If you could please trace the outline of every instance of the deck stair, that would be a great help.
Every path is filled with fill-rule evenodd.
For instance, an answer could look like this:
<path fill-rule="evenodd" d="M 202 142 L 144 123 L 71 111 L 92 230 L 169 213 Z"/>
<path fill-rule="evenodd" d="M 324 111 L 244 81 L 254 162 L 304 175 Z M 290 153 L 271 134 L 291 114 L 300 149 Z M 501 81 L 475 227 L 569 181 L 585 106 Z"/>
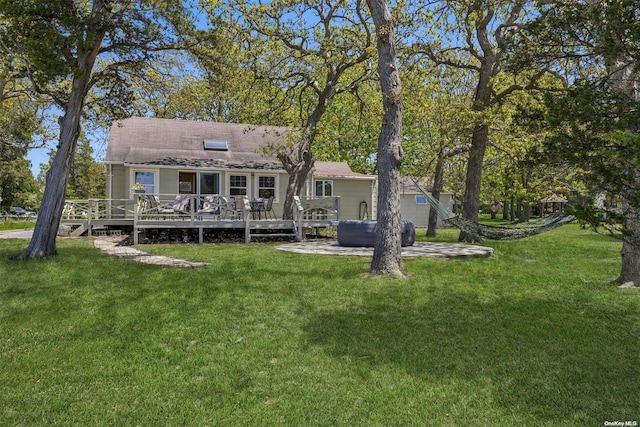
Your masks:
<path fill-rule="evenodd" d="M 88 223 L 86 221 L 81 223 L 78 227 L 72 230 L 70 234 L 70 237 L 79 237 L 88 231 L 89 227 Z"/>
<path fill-rule="evenodd" d="M 294 221 L 290 220 L 281 220 L 275 221 L 272 220 L 268 221 L 252 221 L 250 228 L 250 233 L 249 235 L 251 239 L 288 238 L 298 238 Z"/>

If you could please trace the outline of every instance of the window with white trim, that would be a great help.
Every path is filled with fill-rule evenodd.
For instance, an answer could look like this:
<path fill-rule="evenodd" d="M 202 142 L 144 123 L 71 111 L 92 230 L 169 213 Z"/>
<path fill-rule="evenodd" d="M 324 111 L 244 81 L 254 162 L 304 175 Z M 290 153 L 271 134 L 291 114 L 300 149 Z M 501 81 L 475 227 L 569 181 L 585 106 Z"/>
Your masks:
<path fill-rule="evenodd" d="M 244 196 L 248 194 L 247 189 L 247 175 L 229 175 L 229 196 Z"/>
<path fill-rule="evenodd" d="M 156 193 L 156 171 L 146 170 L 133 170 L 133 180 L 132 185 L 136 183 L 140 183 L 146 185 L 146 193 Z"/>
<path fill-rule="evenodd" d="M 315 180 L 315 197 L 329 197 L 333 195 L 333 180 Z"/>
<path fill-rule="evenodd" d="M 265 198 L 276 197 L 276 176 L 258 176 L 257 185 L 258 185 L 257 192 L 257 196 L 260 198 Z"/>
<path fill-rule="evenodd" d="M 199 194 L 220 194 L 220 173 L 201 172 L 199 175 Z"/>
<path fill-rule="evenodd" d="M 427 203 L 426 196 L 422 195 L 417 195 L 416 194 L 415 199 L 416 204 L 425 204 Z"/>

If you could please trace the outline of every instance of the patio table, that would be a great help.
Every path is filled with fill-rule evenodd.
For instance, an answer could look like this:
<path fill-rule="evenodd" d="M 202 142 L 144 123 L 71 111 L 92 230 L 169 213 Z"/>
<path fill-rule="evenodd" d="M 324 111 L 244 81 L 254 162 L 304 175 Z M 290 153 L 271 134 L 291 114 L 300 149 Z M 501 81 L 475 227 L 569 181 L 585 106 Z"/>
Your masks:
<path fill-rule="evenodd" d="M 263 198 L 256 198 L 250 202 L 251 210 L 253 219 L 257 219 L 255 218 L 261 219 L 262 213 L 266 211 L 266 202 L 267 200 Z"/>

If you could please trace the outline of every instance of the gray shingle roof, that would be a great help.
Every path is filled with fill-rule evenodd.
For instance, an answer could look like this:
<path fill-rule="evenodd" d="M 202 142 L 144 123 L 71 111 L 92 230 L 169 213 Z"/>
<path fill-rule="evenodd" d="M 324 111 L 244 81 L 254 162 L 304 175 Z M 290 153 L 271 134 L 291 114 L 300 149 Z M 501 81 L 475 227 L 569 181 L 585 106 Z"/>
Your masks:
<path fill-rule="evenodd" d="M 265 156 L 259 150 L 268 144 L 281 142 L 292 130 L 291 128 L 253 125 L 136 117 L 132 117 L 112 123 L 105 161 L 108 163 L 134 165 L 168 166 L 190 168 L 245 169 L 283 171 L 281 163 L 273 156 Z M 315 176 L 375 179 L 376 177 L 353 172 L 346 163 L 334 162 L 315 162 Z M 202 143 L 205 139 L 209 140 L 228 141 L 228 151 L 212 150 L 205 150 Z"/>
<path fill-rule="evenodd" d="M 290 132 L 291 128 L 222 123 L 136 117 L 113 122 L 111 130 L 105 161 L 109 163 L 174 166 L 201 168 L 239 168 L 281 170 L 281 166 L 274 156 L 265 156 L 259 153 L 260 149 L 269 143 L 279 142 Z M 205 150 L 202 143 L 206 139 L 224 140 L 228 142 L 229 151 Z"/>
<path fill-rule="evenodd" d="M 414 183 L 413 179 L 417 179 L 417 180 L 421 187 L 427 191 L 432 192 L 432 187 L 431 183 L 428 178 L 424 177 L 416 177 L 400 176 L 400 190 L 402 194 L 422 194 L 419 188 Z"/>
<path fill-rule="evenodd" d="M 333 177 L 348 178 L 371 179 L 375 179 L 375 176 L 369 175 L 353 172 L 347 163 L 339 162 L 316 162 L 315 167 L 315 171 L 314 173 L 316 177 Z"/>

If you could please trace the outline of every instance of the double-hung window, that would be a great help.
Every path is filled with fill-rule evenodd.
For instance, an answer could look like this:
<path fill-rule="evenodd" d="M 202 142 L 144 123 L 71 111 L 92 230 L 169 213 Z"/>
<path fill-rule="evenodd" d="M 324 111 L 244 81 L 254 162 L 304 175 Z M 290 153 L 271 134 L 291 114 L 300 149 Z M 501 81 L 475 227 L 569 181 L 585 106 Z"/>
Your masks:
<path fill-rule="evenodd" d="M 265 198 L 267 199 L 271 197 L 276 197 L 276 176 L 258 176 L 258 185 L 257 194 L 259 198 Z"/>
<path fill-rule="evenodd" d="M 229 196 L 244 196 L 248 194 L 247 189 L 247 175 L 229 175 Z"/>

